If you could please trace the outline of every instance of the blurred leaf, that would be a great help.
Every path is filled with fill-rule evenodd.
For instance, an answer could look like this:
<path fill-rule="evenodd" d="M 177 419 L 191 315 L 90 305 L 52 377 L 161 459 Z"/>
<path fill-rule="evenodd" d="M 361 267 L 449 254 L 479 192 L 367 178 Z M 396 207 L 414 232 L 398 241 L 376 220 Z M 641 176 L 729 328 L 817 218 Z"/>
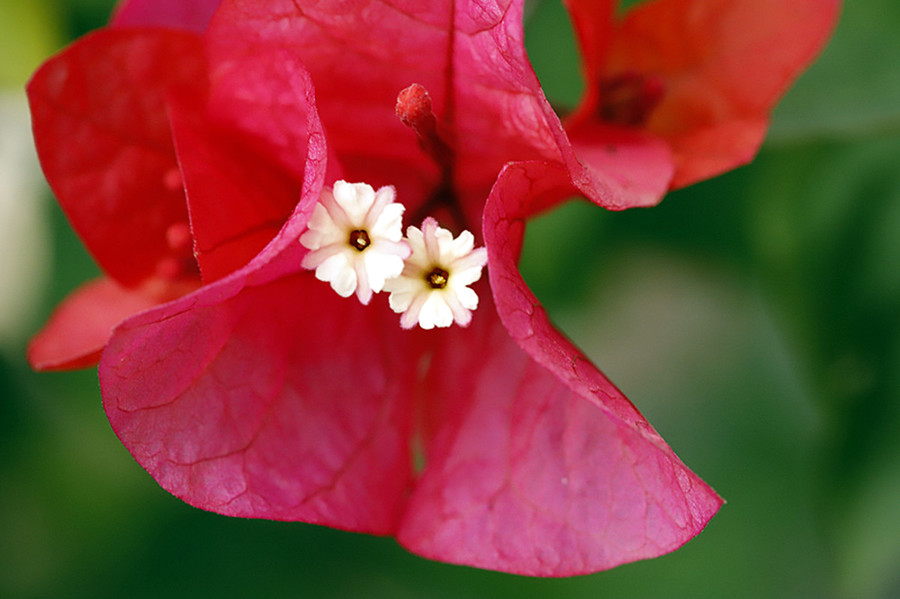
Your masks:
<path fill-rule="evenodd" d="M 60 26 L 56 14 L 47 2 L 39 0 L 0 0 L 0 58 L 0 87 L 22 87 L 30 75 L 37 67 L 60 43 Z"/>
<path fill-rule="evenodd" d="M 554 106 L 570 108 L 575 106 L 579 99 L 583 85 L 580 73 L 580 63 L 572 29 L 567 13 L 559 0 L 543 0 L 527 6 L 529 10 L 526 15 L 525 36 L 526 46 L 529 58 L 547 97 Z"/>
<path fill-rule="evenodd" d="M 821 440 L 820 463 L 823 473 L 820 515 L 827 524 L 844 585 L 855 590 L 846 597 L 889 597 L 883 589 L 897 584 L 896 573 L 900 558 L 900 519 L 897 512 L 900 447 L 896 435 L 900 422 L 900 376 L 897 371 L 900 355 L 900 249 L 897 242 L 900 229 L 900 138 L 825 145 L 813 151 L 796 148 L 764 153 L 756 167 L 762 175 L 749 191 L 756 199 L 752 238 L 770 294 L 780 307 L 781 322 L 788 328 L 794 346 L 804 358 L 808 386 L 826 417 L 826 430 Z"/>
<path fill-rule="evenodd" d="M 64 10 L 67 14 L 66 31 L 69 37 L 73 39 L 95 29 L 103 26 L 107 23 L 113 8 L 120 0 L 53 0 L 60 10 Z"/>
<path fill-rule="evenodd" d="M 852 0 L 845 2 L 840 22 L 833 38 L 823 54 L 787 95 L 776 110 L 770 140 L 774 143 L 824 137 L 856 137 L 889 131 L 900 132 L 900 70 L 897 66 L 900 55 L 900 4 L 894 0 Z"/>
<path fill-rule="evenodd" d="M 881 456 L 887 461 L 869 475 L 854 500 L 846 517 L 840 524 L 838 532 L 840 563 L 840 584 L 842 595 L 848 599 L 873 598 L 886 599 L 895 598 L 900 590 L 900 511 L 900 469 L 896 465 L 896 459 L 900 451 L 900 446 L 894 445 L 892 453 Z"/>
<path fill-rule="evenodd" d="M 896 167 L 900 154 L 900 138 L 823 146 L 813 150 L 793 149 L 764 153 L 754 167 L 760 176 L 748 193 L 754 197 L 751 236 L 764 274 L 801 324 L 796 333 L 820 350 L 817 362 L 835 360 L 854 348 L 872 347 L 872 343 L 885 340 L 898 324 L 896 306 L 900 298 L 900 252 L 895 251 L 900 220 L 900 174 Z"/>
<path fill-rule="evenodd" d="M 567 306 L 577 302 L 603 272 L 602 255 L 611 248 L 605 223 L 609 222 L 606 211 L 586 201 L 571 201 L 529 222 L 527 226 L 525 241 L 520 262 L 520 268 L 523 276 L 537 297 L 551 308 Z"/>
<path fill-rule="evenodd" d="M 635 209 L 618 212 L 604 210 L 586 201 L 571 201 L 529 221 L 520 263 L 521 272 L 534 293 L 550 310 L 563 309 L 583 300 L 586 290 L 596 286 L 618 259 L 617 253 L 623 248 L 638 244 L 674 252 L 682 252 L 705 261 L 747 268 L 751 253 L 746 224 L 746 211 L 751 200 L 744 192 L 753 173 L 751 168 L 742 168 L 722 176 L 669 194 L 660 205 L 646 209 Z"/>

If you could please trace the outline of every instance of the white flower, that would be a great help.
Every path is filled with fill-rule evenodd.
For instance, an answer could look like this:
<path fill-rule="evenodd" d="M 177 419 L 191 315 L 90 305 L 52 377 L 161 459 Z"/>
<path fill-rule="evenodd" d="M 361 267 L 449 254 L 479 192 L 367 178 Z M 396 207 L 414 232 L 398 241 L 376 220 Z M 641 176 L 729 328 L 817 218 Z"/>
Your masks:
<path fill-rule="evenodd" d="M 302 267 L 315 270 L 315 277 L 326 282 L 342 297 L 348 297 L 355 292 L 361 303 L 368 304 L 374 292 L 380 292 L 388 279 L 399 276 L 404 267 L 404 261 L 411 253 L 409 245 L 402 240 L 402 216 L 405 206 L 394 202 L 396 193 L 393 187 L 385 186 L 376 191 L 367 184 L 336 181 L 332 190 L 324 189 L 309 222 L 308 229 L 300 238 L 300 243 L 311 251 L 303 258 Z"/>
<path fill-rule="evenodd" d="M 461 326 L 467 326 L 472 319 L 471 311 L 478 307 L 478 295 L 468 286 L 480 279 L 482 270 L 487 261 L 487 253 L 485 248 L 474 249 L 474 236 L 468 231 L 464 231 L 455 240 L 449 231 L 439 227 L 436 221 L 430 217 L 425 219 L 421 230 L 412 226 L 408 228 L 407 239 L 412 249 L 412 254 L 407 260 L 400 276 L 387 282 L 384 289 L 390 292 L 389 304 L 394 312 L 401 313 L 401 326 L 407 330 L 417 324 L 424 329 L 450 326 L 454 321 Z"/>

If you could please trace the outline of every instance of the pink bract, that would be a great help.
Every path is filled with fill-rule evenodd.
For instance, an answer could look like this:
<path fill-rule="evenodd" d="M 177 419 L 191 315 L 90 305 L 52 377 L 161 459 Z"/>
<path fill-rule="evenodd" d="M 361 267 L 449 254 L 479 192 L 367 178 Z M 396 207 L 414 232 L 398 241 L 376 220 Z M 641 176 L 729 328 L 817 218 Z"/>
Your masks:
<path fill-rule="evenodd" d="M 618 3 L 612 0 L 563 0 L 571 15 L 582 56 L 585 90 L 581 103 L 565 125 L 577 153 L 588 167 L 604 167 L 603 143 L 608 142 L 608 153 L 616 154 L 621 143 L 614 138 L 625 133 L 639 137 L 629 143 L 663 145 L 652 158 L 656 165 L 648 177 L 634 176 L 633 181 L 644 181 L 631 192 L 649 204 L 659 202 L 667 189 L 681 187 L 719 174 L 751 161 L 762 143 L 774 105 L 823 48 L 837 21 L 841 0 L 651 0 L 640 3 L 620 19 L 614 13 Z M 623 165 L 628 172 L 633 164 Z"/>
<path fill-rule="evenodd" d="M 102 352 L 99 371 L 106 412 L 117 435 L 141 465 L 166 489 L 192 505 L 228 515 L 311 522 L 348 530 L 395 536 L 410 551 L 438 560 L 529 575 L 558 576 L 589 573 L 674 550 L 698 533 L 721 505 L 721 499 L 680 461 L 625 397 L 552 326 L 516 269 L 526 219 L 577 191 L 608 208 L 654 204 L 683 167 L 669 139 L 645 128 L 614 127 L 584 119 L 571 139 L 544 97 L 524 53 L 521 1 L 416 2 L 225 0 L 209 21 L 217 2 L 133 1 L 122 3 L 111 27 L 85 37 L 42 67 L 29 86 L 38 148 L 48 179 L 75 228 L 107 275 L 65 302 L 32 346 L 33 364 L 51 368 L 84 366 Z M 403 331 L 383 300 L 365 306 L 339 297 L 300 266 L 306 249 L 298 242 L 322 190 L 338 179 L 396 186 L 410 225 L 428 216 L 481 236 L 489 255 L 488 277 L 474 286 L 482 301 L 470 327 L 436 331 Z M 394 111 L 399 93 L 414 83 L 427 92 L 436 121 L 432 131 L 405 125 Z M 595 9 L 571 2 L 588 62 L 602 63 L 596 24 L 584 24 Z"/>

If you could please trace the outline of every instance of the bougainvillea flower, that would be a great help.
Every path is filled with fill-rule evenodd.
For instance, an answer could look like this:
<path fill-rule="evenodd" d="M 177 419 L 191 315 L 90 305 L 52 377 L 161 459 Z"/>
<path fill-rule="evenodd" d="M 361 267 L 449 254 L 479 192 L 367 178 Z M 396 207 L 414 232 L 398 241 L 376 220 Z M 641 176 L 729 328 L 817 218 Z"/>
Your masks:
<path fill-rule="evenodd" d="M 644 163 L 616 162 L 628 193 L 644 196 L 625 203 L 651 204 L 660 200 L 667 189 L 680 187 L 717 175 L 751 161 L 762 143 L 774 104 L 822 49 L 836 23 L 841 2 L 834 0 L 647 0 L 630 9 L 621 21 L 615 16 L 616 0 L 563 0 L 570 13 L 581 52 L 585 89 L 581 102 L 565 125 L 579 159 L 591 169 L 603 169 L 616 154 L 641 148 Z"/>
<path fill-rule="evenodd" d="M 582 187 L 601 203 L 614 206 L 624 198 L 621 181 L 598 168 L 575 171 L 572 146 L 527 63 L 522 38 L 522 2 L 300 2 L 293 0 L 225 0 L 210 23 L 154 12 L 80 40 L 40 69 L 29 86 L 38 148 L 48 178 L 77 230 L 108 276 L 58 311 L 64 340 L 92 309 L 108 328 L 122 318 L 106 344 L 96 334 L 91 347 L 102 354 L 99 371 L 105 410 L 116 433 L 138 462 L 167 490 L 194 506 L 228 515 L 300 521 L 395 537 L 409 550 L 433 559 L 531 575 L 556 576 L 587 573 L 672 551 L 697 534 L 722 504 L 718 496 L 681 462 L 620 391 L 554 328 L 515 267 L 527 217 Z M 448 266 L 435 275 L 415 259 L 409 271 L 428 271 L 432 291 L 453 290 L 453 298 L 443 300 L 459 327 L 404 329 L 386 297 L 343 298 L 314 275 L 311 218 L 342 180 L 393 191 L 409 224 L 411 253 L 420 245 Z M 105 294 L 138 294 L 151 305 L 120 303 L 117 314 L 92 298 Z M 175 29 L 134 27 L 143 18 Z M 488 278 L 475 276 L 486 255 Z M 362 234 L 347 241 L 369 248 Z M 435 307 L 428 322 L 445 319 Z M 125 3 L 117 17 L 134 14 Z M 387 285 L 404 294 L 403 281 Z"/>

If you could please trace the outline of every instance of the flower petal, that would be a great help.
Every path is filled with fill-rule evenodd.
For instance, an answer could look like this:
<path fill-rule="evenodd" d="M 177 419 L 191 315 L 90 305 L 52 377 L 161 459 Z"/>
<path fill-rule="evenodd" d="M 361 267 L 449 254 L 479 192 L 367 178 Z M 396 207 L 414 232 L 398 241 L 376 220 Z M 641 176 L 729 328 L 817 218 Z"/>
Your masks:
<path fill-rule="evenodd" d="M 675 139 L 670 139 L 676 170 L 671 180 L 670 187 L 676 189 L 713 177 L 752 161 L 762 144 L 770 124 L 767 116 L 758 118 L 736 119 L 679 136 Z"/>
<path fill-rule="evenodd" d="M 316 83 L 317 99 L 329 136 L 329 145 L 342 160 L 346 180 L 367 182 L 376 188 L 395 184 L 401 197 L 412 195 L 408 190 L 422 190 L 432 183 L 421 179 L 424 173 L 439 174 L 420 150 L 414 136 L 393 113 L 397 95 L 413 79 L 427 84 L 438 76 L 427 67 L 445 56 L 446 35 L 428 26 L 429 15 L 407 14 L 385 2 L 363 7 L 361 2 L 323 2 L 306 6 L 287 0 L 261 0 L 250 2 L 226 0 L 211 27 L 210 37 L 281 47 L 301 57 Z M 385 168 L 391 163 L 406 165 L 404 172 L 397 168 Z M 427 13 L 431 4 L 423 4 L 420 10 Z"/>
<path fill-rule="evenodd" d="M 158 26 L 188 30 L 202 33 L 207 26 L 213 14 L 222 0 L 123 0 L 118 6 L 111 20 L 111 24 L 115 26 Z"/>
<path fill-rule="evenodd" d="M 311 111 L 307 129 L 310 133 L 303 190 L 295 212 L 273 240 L 248 265 L 194 293 L 130 319 L 118 327 L 104 354 L 99 369 L 105 408 L 113 428 L 132 454 L 163 487 L 192 505 L 229 515 L 315 522 L 340 528 L 384 534 L 393 532 L 410 475 L 408 453 L 410 381 L 395 372 L 410 372 L 407 354 L 393 316 L 386 308 L 366 307 L 339 299 L 300 265 L 306 250 L 298 241 L 323 190 L 326 152 L 321 127 Z"/>
<path fill-rule="evenodd" d="M 633 71 L 658 75 L 664 80 L 665 95 L 651 117 L 647 129 L 669 141 L 675 155 L 677 171 L 673 186 L 683 186 L 746 163 L 754 156 L 763 138 L 770 111 L 795 79 L 818 55 L 835 26 L 841 3 L 836 0 L 657 0 L 641 4 L 630 11 L 615 38 L 606 67 L 608 73 Z"/>
<path fill-rule="evenodd" d="M 505 168 L 485 208 L 485 237 L 490 257 L 490 279 L 500 318 L 492 317 L 493 306 L 484 305 L 468 330 L 450 330 L 436 352 L 425 388 L 436 412 L 431 414 L 427 464 L 397 536 L 408 549 L 436 559 L 530 575 L 557 576 L 589 573 L 674 550 L 697 534 L 720 507 L 722 500 L 681 462 L 622 393 L 551 325 L 515 268 L 524 228 L 520 215 L 533 209 L 526 204 L 541 190 L 535 187 L 547 170 L 544 164 L 515 164 Z M 461 344 L 480 349 L 475 353 L 459 352 Z"/>
<path fill-rule="evenodd" d="M 123 285 L 135 285 L 155 274 L 160 261 L 169 253 L 165 232 L 173 225 L 188 223 L 187 210 L 182 183 L 177 167 L 166 108 L 166 94 L 176 88 L 194 89 L 207 79 L 198 36 L 165 30 L 107 30 L 89 34 L 46 63 L 34 76 L 28 86 L 36 145 L 46 177 L 74 228 L 104 270 Z"/>
<path fill-rule="evenodd" d="M 27 353 L 29 362 L 35 370 L 65 370 L 93 366 L 99 361 L 100 354 L 115 326 L 128 317 L 161 303 L 151 295 L 140 290 L 126 289 L 110 279 L 104 278 L 86 283 L 69 295 L 56 309 L 42 329 L 30 342 Z"/>
<path fill-rule="evenodd" d="M 167 490 L 192 505 L 227 515 L 311 522 L 356 531 L 384 534 L 393 533 L 410 478 L 408 443 L 411 410 L 408 395 L 415 369 L 404 367 L 407 359 L 395 317 L 385 309 L 342 300 L 306 272 L 257 285 L 244 276 L 248 268 L 202 289 L 197 293 L 123 323 L 111 340 L 99 368 L 106 412 L 116 433 L 138 462 Z"/>
<path fill-rule="evenodd" d="M 299 196 L 303 171 L 301 164 L 279 164 L 280 148 L 275 140 L 290 140 L 292 156 L 305 157 L 308 112 L 315 110 L 312 85 L 304 69 L 292 55 L 278 50 L 263 55 L 264 48 L 248 50 L 232 43 L 230 55 L 220 51 L 211 64 L 214 75 L 210 103 L 202 96 L 180 97 L 172 109 L 173 130 L 187 194 L 196 255 L 205 282 L 213 281 L 244 265 L 271 240 L 290 215 Z M 268 147 L 257 140 L 261 130 L 278 132 L 269 137 Z M 246 123 L 252 123 L 253 130 L 245 130 Z"/>
<path fill-rule="evenodd" d="M 436 351 L 424 388 L 428 390 L 424 400 L 433 411 L 434 432 L 426 454 L 426 467 L 416 487 L 397 535 L 400 543 L 409 550 L 432 559 L 533 576 L 565 576 L 590 573 L 674 550 L 700 531 L 721 503 L 714 493 L 684 467 L 641 418 L 639 423 L 621 421 L 596 404 L 598 400 L 626 401 L 612 385 L 590 390 L 585 381 L 577 388 L 531 359 L 509 336 L 488 299 L 467 329 L 450 329 Z M 593 369 L 582 357 L 572 369 Z M 477 352 L 460 352 L 462 346 L 479 348 Z"/>
<path fill-rule="evenodd" d="M 644 132 L 609 126 L 596 122 L 583 122 L 575 129 L 568 132 L 573 147 L 579 159 L 590 175 L 589 182 L 580 186 L 581 193 L 606 208 L 614 210 L 657 205 L 669 189 L 675 169 L 672 154 L 667 144 L 662 140 Z"/>
<path fill-rule="evenodd" d="M 414 214 L 441 177 L 441 170 L 420 147 L 415 133 L 404 125 L 394 113 L 398 92 L 416 83 L 428 91 L 443 139 L 455 150 L 454 183 L 472 217 L 480 217 L 484 197 L 503 163 L 512 159 L 544 158 L 557 159 L 566 142 L 559 120 L 545 99 L 525 54 L 522 29 L 522 0 L 478 0 L 471 2 L 330 1 L 302 4 L 286 0 L 225 0 L 211 27 L 211 35 L 275 45 L 298 53 L 316 83 L 318 103 L 331 145 L 345 167 L 345 179 L 370 183 L 375 186 L 394 184 L 409 213 Z"/>

